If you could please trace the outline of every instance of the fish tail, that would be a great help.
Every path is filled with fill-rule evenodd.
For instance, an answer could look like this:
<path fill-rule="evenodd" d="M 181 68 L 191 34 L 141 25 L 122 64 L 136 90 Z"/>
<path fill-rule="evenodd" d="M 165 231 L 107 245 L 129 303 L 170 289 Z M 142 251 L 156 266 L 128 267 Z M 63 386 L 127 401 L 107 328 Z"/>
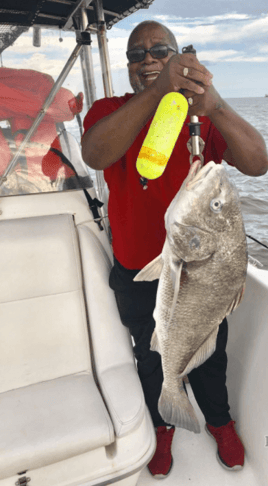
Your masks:
<path fill-rule="evenodd" d="M 200 426 L 194 410 L 184 389 L 183 384 L 180 378 L 178 385 L 177 393 L 175 394 L 170 392 L 163 382 L 161 394 L 159 399 L 158 406 L 159 412 L 166 423 L 179 427 L 184 428 L 195 433 L 200 433 Z"/>

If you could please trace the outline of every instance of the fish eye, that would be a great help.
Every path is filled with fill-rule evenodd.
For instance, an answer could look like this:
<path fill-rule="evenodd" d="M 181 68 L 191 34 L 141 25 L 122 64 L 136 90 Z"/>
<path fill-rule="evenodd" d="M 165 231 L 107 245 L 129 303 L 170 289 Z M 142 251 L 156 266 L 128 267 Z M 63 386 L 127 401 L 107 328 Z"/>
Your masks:
<path fill-rule="evenodd" d="M 220 199 L 215 199 L 211 200 L 210 204 L 210 208 L 211 208 L 213 212 L 218 213 L 221 211 L 223 205 Z"/>

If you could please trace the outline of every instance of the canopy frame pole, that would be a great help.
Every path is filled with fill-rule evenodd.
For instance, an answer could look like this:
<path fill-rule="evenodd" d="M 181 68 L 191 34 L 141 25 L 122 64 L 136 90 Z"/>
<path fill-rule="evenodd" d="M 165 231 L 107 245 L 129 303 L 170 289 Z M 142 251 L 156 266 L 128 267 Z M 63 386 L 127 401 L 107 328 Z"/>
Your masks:
<path fill-rule="evenodd" d="M 103 0 L 95 0 L 94 4 L 94 8 L 97 20 L 97 33 L 99 52 L 102 72 L 103 82 L 105 97 L 113 97 L 113 92 L 112 81 L 109 54 L 107 42 L 105 18 L 103 6 Z"/>
<path fill-rule="evenodd" d="M 103 6 L 103 0 L 95 0 L 93 4 L 96 18 L 97 22 L 97 33 L 98 45 L 103 81 L 103 85 L 105 97 L 113 97 L 113 92 L 112 81 L 109 54 L 107 41 L 106 32 L 105 16 Z M 107 212 L 108 198 L 108 193 L 105 180 L 104 179 L 103 171 L 95 171 L 96 175 L 97 186 L 98 194 L 99 199 L 104 202 L 104 208 L 102 208 L 104 212 Z"/>
<path fill-rule="evenodd" d="M 96 93 L 96 89 L 94 75 L 92 54 L 91 45 L 84 45 L 80 52 L 81 72 L 82 70 L 83 81 L 87 110 L 88 111 L 96 99 L 97 98 Z M 88 20 L 85 8 L 81 8 L 81 25 L 82 31 L 85 31 L 88 25 Z"/>
<path fill-rule="evenodd" d="M 79 54 L 82 48 L 82 44 L 78 43 L 75 47 L 71 55 L 67 61 L 56 81 L 51 90 L 47 98 L 38 114 L 33 123 L 26 134 L 24 139 L 21 143 L 16 153 L 10 162 L 4 173 L 0 178 L 0 186 L 7 180 L 7 176 L 16 164 L 24 148 L 30 139 L 41 122 L 51 104 L 53 100 L 73 66 L 76 61 Z"/>

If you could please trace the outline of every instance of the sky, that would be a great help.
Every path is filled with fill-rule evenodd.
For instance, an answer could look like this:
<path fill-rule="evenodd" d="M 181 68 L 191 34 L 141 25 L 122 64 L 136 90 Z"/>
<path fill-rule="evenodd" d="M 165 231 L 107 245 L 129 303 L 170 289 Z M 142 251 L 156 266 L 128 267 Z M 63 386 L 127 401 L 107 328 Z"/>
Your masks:
<path fill-rule="evenodd" d="M 129 35 L 133 28 L 141 21 L 151 19 L 162 23 L 171 29 L 177 40 L 180 51 L 183 46 L 193 44 L 197 52 L 197 57 L 214 75 L 213 81 L 215 87 L 223 98 L 256 97 L 263 97 L 268 91 L 268 0 L 191 0 L 191 2 L 178 2 L 178 0 L 154 0 L 153 4 L 147 9 L 142 9 L 126 18 L 115 25 L 107 33 L 112 73 L 113 89 L 116 97 L 132 91 L 128 80 L 127 63 L 125 52 Z M 49 74 L 56 78 L 75 46 L 75 38 L 73 33 L 55 31 L 48 33 L 42 31 L 42 48 L 37 48 L 32 46 L 32 32 L 30 31 L 18 39 L 13 46 L 3 53 L 2 62 L 4 66 L 31 69 L 35 69 Z M 102 80 L 96 36 L 92 36 L 92 50 L 97 98 L 103 97 Z M 77 61 L 71 75 L 66 79 L 64 86 L 72 90 L 74 94 L 83 89 L 79 60 Z M 60 35 L 64 41 L 59 41 Z"/>

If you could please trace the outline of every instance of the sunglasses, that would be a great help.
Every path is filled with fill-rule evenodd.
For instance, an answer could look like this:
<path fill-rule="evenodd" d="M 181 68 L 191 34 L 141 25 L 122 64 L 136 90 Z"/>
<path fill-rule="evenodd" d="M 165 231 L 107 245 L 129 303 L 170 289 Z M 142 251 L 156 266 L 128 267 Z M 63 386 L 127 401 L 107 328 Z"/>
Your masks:
<path fill-rule="evenodd" d="M 127 57 L 130 63 L 135 63 L 140 62 L 144 60 L 146 56 L 146 53 L 149 52 L 152 57 L 156 59 L 160 59 L 164 58 L 168 56 L 168 51 L 178 52 L 177 51 L 177 50 L 172 47 L 168 45 L 157 45 L 159 46 L 154 46 L 149 49 L 145 49 L 141 48 L 133 49 L 126 52 Z"/>

